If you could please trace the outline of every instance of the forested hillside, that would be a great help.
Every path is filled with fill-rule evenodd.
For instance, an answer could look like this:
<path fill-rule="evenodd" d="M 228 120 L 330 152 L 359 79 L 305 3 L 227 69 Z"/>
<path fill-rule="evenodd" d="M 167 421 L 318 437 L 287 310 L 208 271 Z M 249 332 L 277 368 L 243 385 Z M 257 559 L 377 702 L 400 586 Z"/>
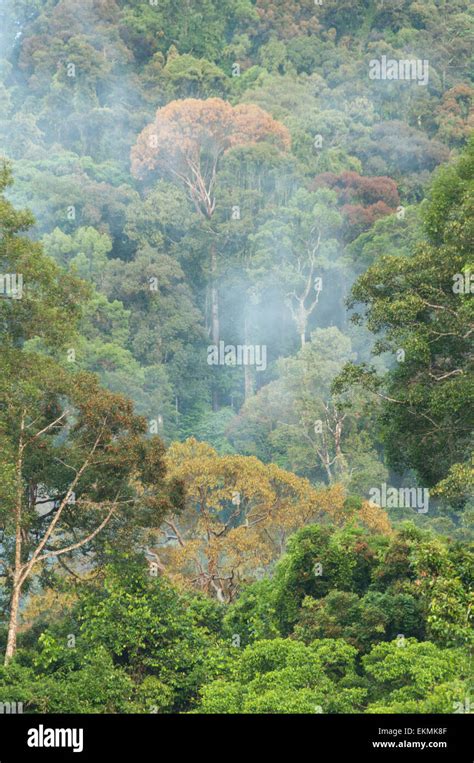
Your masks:
<path fill-rule="evenodd" d="M 473 410 L 474 262 L 473 258 L 474 90 L 469 76 L 474 16 L 468 0 L 198 0 L 4 0 L 0 15 L 0 336 L 0 647 L 6 663 L 0 670 L 0 701 L 27 712 L 132 713 L 469 713 L 472 675 Z"/>

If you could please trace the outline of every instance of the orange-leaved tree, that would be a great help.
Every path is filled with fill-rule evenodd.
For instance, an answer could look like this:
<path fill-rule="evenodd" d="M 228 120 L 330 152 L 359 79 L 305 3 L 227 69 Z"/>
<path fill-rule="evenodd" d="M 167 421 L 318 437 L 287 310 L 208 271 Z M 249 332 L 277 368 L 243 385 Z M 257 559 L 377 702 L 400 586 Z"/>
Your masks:
<path fill-rule="evenodd" d="M 162 572 L 171 576 L 175 582 L 198 588 L 225 602 L 232 601 L 242 583 L 255 579 L 284 551 L 288 536 L 307 523 L 320 521 L 341 524 L 361 520 L 368 525 L 378 517 L 364 518 L 346 508 L 344 490 L 340 484 L 318 490 L 307 480 L 272 464 L 264 464 L 255 457 L 236 455 L 220 455 L 208 444 L 191 438 L 185 442 L 172 444 L 166 454 L 167 475 L 182 484 L 185 494 L 184 510 L 167 515 L 158 532 L 152 564 Z"/>
<path fill-rule="evenodd" d="M 218 97 L 204 100 L 188 99 L 171 102 L 157 111 L 154 121 L 144 128 L 131 152 L 132 173 L 139 179 L 156 172 L 184 187 L 197 212 L 205 221 L 210 222 L 216 207 L 215 189 L 219 164 L 224 154 L 234 147 L 253 144 L 263 141 L 271 142 L 283 151 L 289 150 L 291 143 L 290 135 L 287 128 L 258 106 L 251 104 L 239 104 L 234 106 Z M 215 244 L 212 238 L 209 245 L 210 258 L 211 290 L 211 327 L 213 343 L 217 343 L 219 339 L 219 316 L 217 282 L 217 253 Z"/>

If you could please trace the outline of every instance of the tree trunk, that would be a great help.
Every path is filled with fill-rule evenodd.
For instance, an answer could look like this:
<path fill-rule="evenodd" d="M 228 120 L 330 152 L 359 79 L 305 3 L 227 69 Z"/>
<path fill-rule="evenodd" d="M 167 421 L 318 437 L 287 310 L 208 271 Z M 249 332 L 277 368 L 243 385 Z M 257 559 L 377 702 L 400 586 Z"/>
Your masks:
<path fill-rule="evenodd" d="M 22 510 L 23 488 L 22 482 L 23 450 L 24 446 L 23 441 L 25 425 L 25 415 L 23 412 L 20 424 L 20 431 L 16 469 L 16 475 L 17 485 L 16 489 L 15 522 L 15 548 L 13 578 L 12 583 L 13 586 L 10 607 L 10 612 L 7 642 L 5 657 L 5 666 L 11 660 L 15 653 L 16 649 L 19 607 L 21 590 L 21 574 L 22 532 L 21 534 Z"/>
<path fill-rule="evenodd" d="M 244 394 L 245 400 L 249 399 L 253 395 L 254 391 L 254 381 L 252 368 L 248 365 L 244 365 Z M 244 344 L 247 346 L 249 342 L 248 317 L 245 314 L 244 321 Z"/>
<path fill-rule="evenodd" d="M 324 463 L 324 467 L 327 475 L 329 484 L 331 484 L 333 480 L 333 478 L 331 468 L 327 459 Z"/>
<path fill-rule="evenodd" d="M 10 613 L 8 633 L 4 664 L 7 665 L 15 654 L 17 641 L 18 621 L 21 587 L 19 579 L 15 573 L 13 584 L 13 588 L 10 607 Z"/>
<path fill-rule="evenodd" d="M 254 391 L 254 382 L 251 368 L 245 364 L 244 369 L 244 396 L 246 401 L 253 395 Z"/>
<path fill-rule="evenodd" d="M 215 245 L 211 243 L 211 329 L 212 343 L 218 346 L 220 336 L 219 313 L 219 308 L 217 284 L 217 258 Z M 219 405 L 217 389 L 214 388 L 212 392 L 212 408 L 214 412 L 219 411 Z"/>
<path fill-rule="evenodd" d="M 211 246 L 211 330 L 212 340 L 214 344 L 218 344 L 220 336 L 219 313 L 217 282 L 217 258 L 215 246 L 213 243 Z"/>
<path fill-rule="evenodd" d="M 297 317 L 297 326 L 300 336 L 301 343 L 301 347 L 304 348 L 306 341 L 306 332 L 308 317 L 305 308 L 303 300 L 300 299 L 298 308 Z"/>

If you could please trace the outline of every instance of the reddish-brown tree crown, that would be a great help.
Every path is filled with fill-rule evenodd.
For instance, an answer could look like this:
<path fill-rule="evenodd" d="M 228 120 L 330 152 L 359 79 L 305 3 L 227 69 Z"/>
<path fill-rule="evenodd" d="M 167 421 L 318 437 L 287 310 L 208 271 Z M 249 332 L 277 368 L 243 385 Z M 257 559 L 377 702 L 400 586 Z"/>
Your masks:
<path fill-rule="evenodd" d="M 172 102 L 157 111 L 155 120 L 144 128 L 131 152 L 132 173 L 140 179 L 156 170 L 184 185 L 198 212 L 208 218 L 212 216 L 215 206 L 214 188 L 219 161 L 226 152 L 232 148 L 265 140 L 273 143 L 285 152 L 291 147 L 291 138 L 287 128 L 258 106 L 251 104 L 241 104 L 234 106 L 218 97 L 205 100 L 189 99 Z"/>

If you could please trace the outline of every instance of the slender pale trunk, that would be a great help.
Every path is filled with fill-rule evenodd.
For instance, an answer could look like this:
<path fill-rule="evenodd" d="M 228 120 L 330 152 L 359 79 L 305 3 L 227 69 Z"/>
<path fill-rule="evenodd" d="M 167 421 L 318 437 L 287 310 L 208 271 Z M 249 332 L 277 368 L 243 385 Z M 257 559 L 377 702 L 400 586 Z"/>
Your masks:
<path fill-rule="evenodd" d="M 300 299 L 297 313 L 296 317 L 297 327 L 300 335 L 301 347 L 304 348 L 306 341 L 306 333 L 307 323 L 308 317 L 304 305 L 303 299 Z"/>
<path fill-rule="evenodd" d="M 244 365 L 244 392 L 245 400 L 249 399 L 253 395 L 254 391 L 254 380 L 252 368 L 248 365 Z M 244 322 L 244 343 L 247 347 L 249 344 L 249 334 L 248 317 L 249 316 L 245 315 Z"/>
<path fill-rule="evenodd" d="M 217 284 L 217 257 L 215 247 L 213 244 L 211 247 L 211 324 L 212 340 L 214 344 L 218 344 L 220 336 L 219 311 L 219 306 Z"/>
<path fill-rule="evenodd" d="M 323 436 L 323 448 L 321 452 L 321 457 L 323 464 L 324 468 L 326 472 L 329 484 L 333 483 L 333 477 L 331 467 L 331 461 L 329 444 L 327 440 L 327 436 L 325 433 Z M 328 420 L 326 416 L 326 423 L 328 427 Z"/>
<path fill-rule="evenodd" d="M 16 650 L 20 599 L 22 583 L 21 579 L 22 569 L 21 559 L 22 549 L 22 505 L 23 493 L 22 478 L 24 438 L 25 416 L 23 412 L 20 427 L 20 432 L 16 470 L 17 489 L 15 509 L 15 546 L 14 567 L 12 579 L 12 592 L 10 604 L 10 612 L 7 642 L 5 656 L 5 666 L 13 657 Z"/>
<path fill-rule="evenodd" d="M 215 245 L 212 242 L 210 256 L 211 254 L 211 329 L 212 343 L 218 346 L 220 335 L 219 312 L 219 306 L 217 284 L 217 257 Z M 215 412 L 219 410 L 219 405 L 217 389 L 213 389 L 212 394 L 212 407 Z"/>
<path fill-rule="evenodd" d="M 249 366 L 245 365 L 244 368 L 244 392 L 245 400 L 248 400 L 253 395 L 254 391 L 254 381 L 252 371 Z"/>
<path fill-rule="evenodd" d="M 8 633 L 4 664 L 7 665 L 13 657 L 16 651 L 17 640 L 18 620 L 21 589 L 20 581 L 15 573 L 13 580 L 13 589 L 10 604 L 10 615 Z"/>
<path fill-rule="evenodd" d="M 326 471 L 328 479 L 328 482 L 331 484 L 333 482 L 333 478 L 331 469 L 329 465 L 330 464 L 326 462 L 324 465 L 324 467 Z"/>

